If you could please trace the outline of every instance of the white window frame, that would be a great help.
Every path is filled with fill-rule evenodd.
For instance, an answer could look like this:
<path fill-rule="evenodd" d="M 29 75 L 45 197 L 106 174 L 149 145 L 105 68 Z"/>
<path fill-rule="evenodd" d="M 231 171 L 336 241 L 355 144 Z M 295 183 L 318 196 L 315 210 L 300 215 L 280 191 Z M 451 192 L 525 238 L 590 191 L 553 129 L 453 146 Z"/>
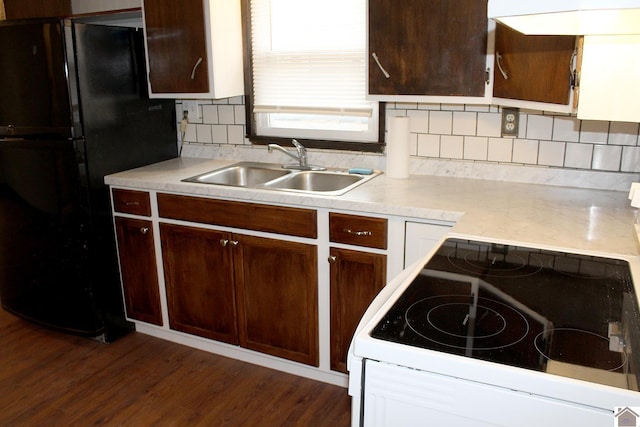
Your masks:
<path fill-rule="evenodd" d="M 277 51 L 277 36 L 258 26 L 258 31 L 252 23 L 253 13 L 250 8 L 254 2 L 268 2 L 263 6 L 278 9 L 273 4 L 287 0 L 246 0 L 248 30 L 247 34 L 251 63 L 250 69 L 252 74 L 249 80 L 254 86 L 257 81 L 276 81 L 276 85 L 282 82 L 289 84 L 292 79 L 293 98 L 280 97 L 280 93 L 287 93 L 288 87 L 281 91 L 273 91 L 276 95 L 262 96 L 253 86 L 247 88 L 251 92 L 249 104 L 250 136 L 281 138 L 292 138 L 321 141 L 355 142 L 380 145 L 380 103 L 366 99 L 367 86 L 366 63 L 366 0 L 340 0 L 352 3 L 356 7 L 362 6 L 361 22 L 363 34 L 357 33 L 355 46 L 333 51 L 321 50 L 319 55 L 312 47 L 304 58 L 298 61 L 307 51 Z M 296 80 L 298 75 L 286 80 L 279 74 L 253 79 L 255 73 L 273 73 L 275 69 L 283 68 L 283 75 L 290 72 L 295 73 L 304 68 L 305 61 L 313 61 L 315 55 L 323 58 L 334 55 L 344 62 L 357 63 L 360 68 L 352 79 L 342 79 L 350 83 L 359 79 L 354 85 L 357 89 L 353 91 L 360 99 L 357 103 L 349 99 L 337 99 L 344 93 L 353 93 L 348 90 L 339 90 L 339 95 L 323 97 L 324 89 L 316 90 L 319 99 L 314 98 L 313 91 L 299 99 L 295 98 L 295 84 L 299 85 L 301 94 L 307 88 L 315 89 L 308 81 L 304 82 L 304 72 L 300 78 L 300 83 Z M 324 129 L 303 122 L 310 117 L 315 117 L 323 126 L 331 117 L 343 119 L 332 123 L 357 121 L 358 130 L 336 128 Z M 331 10 L 332 16 L 341 16 L 340 11 L 323 4 L 323 8 Z M 263 35 L 260 41 L 254 43 L 252 39 L 254 30 Z M 302 8 L 309 8 L 312 0 L 297 0 L 297 4 L 305 4 Z M 295 119 L 281 126 L 280 117 L 290 117 Z M 274 56 L 278 64 L 263 66 L 260 61 L 273 61 Z M 261 57 L 254 51 L 262 49 L 267 58 Z M 315 100 L 304 105 L 309 98 Z M 268 9 L 268 13 L 275 13 L 272 9 Z M 340 62 L 336 67 L 344 66 Z M 320 76 L 319 80 L 324 80 L 324 76 Z M 292 68 L 286 68 L 290 63 Z M 330 25 L 323 21 L 325 26 Z M 313 64 L 308 68 L 314 68 Z"/>

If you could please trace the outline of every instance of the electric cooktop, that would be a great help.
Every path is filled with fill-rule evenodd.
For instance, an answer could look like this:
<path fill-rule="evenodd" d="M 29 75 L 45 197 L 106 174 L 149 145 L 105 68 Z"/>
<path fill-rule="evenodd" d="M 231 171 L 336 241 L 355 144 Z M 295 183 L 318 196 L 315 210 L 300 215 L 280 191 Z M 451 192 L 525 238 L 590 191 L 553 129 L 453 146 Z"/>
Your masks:
<path fill-rule="evenodd" d="M 447 239 L 372 331 L 372 337 L 401 344 L 499 363 L 637 390 L 638 357 L 630 350 L 637 347 L 640 336 L 640 318 L 628 262 L 623 260 L 459 239 Z"/>

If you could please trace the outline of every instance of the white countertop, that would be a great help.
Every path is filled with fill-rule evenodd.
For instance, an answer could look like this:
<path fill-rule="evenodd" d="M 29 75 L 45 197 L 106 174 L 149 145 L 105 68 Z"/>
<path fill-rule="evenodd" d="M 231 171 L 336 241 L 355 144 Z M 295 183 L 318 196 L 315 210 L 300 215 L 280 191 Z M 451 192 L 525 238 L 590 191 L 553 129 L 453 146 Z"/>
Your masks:
<path fill-rule="evenodd" d="M 180 182 L 183 179 L 233 163 L 233 161 L 192 158 L 180 158 L 107 176 L 104 181 L 109 185 L 240 200 L 332 209 L 442 221 L 456 222 L 452 232 L 474 238 L 520 244 L 528 244 L 552 249 L 577 251 L 585 254 L 635 256 L 640 255 L 634 234 L 636 209 L 631 207 L 626 192 L 598 190 L 422 175 L 412 175 L 407 179 L 392 179 L 383 174 L 341 196 L 319 196 L 285 192 Z"/>

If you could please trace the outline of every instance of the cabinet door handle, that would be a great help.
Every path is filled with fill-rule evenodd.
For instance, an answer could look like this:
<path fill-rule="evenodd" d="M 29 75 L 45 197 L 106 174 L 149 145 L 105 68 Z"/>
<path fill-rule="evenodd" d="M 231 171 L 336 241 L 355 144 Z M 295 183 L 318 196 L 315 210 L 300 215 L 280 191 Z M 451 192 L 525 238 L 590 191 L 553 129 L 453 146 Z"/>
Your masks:
<path fill-rule="evenodd" d="M 385 77 L 385 78 L 389 79 L 390 77 L 390 75 L 385 69 L 380 62 L 378 57 L 376 53 L 374 52 L 372 52 L 372 56 L 377 65 Z"/>
<path fill-rule="evenodd" d="M 357 236 L 371 236 L 373 233 L 370 231 L 356 231 L 346 228 L 342 230 L 349 234 Z"/>
<path fill-rule="evenodd" d="M 124 204 L 126 206 L 139 206 L 139 202 L 135 201 L 125 201 Z"/>
<path fill-rule="evenodd" d="M 226 247 L 229 242 L 229 240 L 225 239 L 220 239 L 220 242 L 221 246 Z"/>
<path fill-rule="evenodd" d="M 149 228 L 147 227 L 141 227 L 139 230 L 140 234 L 145 235 L 149 232 Z"/>
<path fill-rule="evenodd" d="M 503 68 L 501 63 L 502 57 L 502 55 L 498 52 L 496 52 L 496 63 L 499 70 L 505 80 L 508 80 L 508 74 Z"/>
<path fill-rule="evenodd" d="M 328 257 L 328 262 L 331 263 L 335 263 L 337 261 L 337 257 L 332 255 Z"/>
<path fill-rule="evenodd" d="M 232 240 L 228 242 L 230 243 L 232 247 L 237 247 L 239 243 L 238 241 Z"/>
<path fill-rule="evenodd" d="M 195 75 L 196 70 L 201 63 L 202 63 L 203 59 L 204 58 L 200 57 L 199 58 L 196 62 L 192 70 L 191 77 L 192 81 L 193 79 L 194 81 Z"/>

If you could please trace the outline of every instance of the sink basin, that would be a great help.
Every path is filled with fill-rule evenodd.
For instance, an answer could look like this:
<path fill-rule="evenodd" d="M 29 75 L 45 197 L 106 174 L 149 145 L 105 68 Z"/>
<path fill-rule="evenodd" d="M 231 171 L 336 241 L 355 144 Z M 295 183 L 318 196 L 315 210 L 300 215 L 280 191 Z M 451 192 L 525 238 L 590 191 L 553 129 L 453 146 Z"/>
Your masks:
<path fill-rule="evenodd" d="M 181 180 L 187 182 L 220 185 L 294 192 L 311 194 L 334 195 L 341 195 L 380 174 L 380 171 L 375 171 L 369 175 L 349 174 L 346 170 L 338 169 L 330 169 L 322 171 L 312 170 L 299 170 L 285 169 L 280 165 L 276 164 L 252 162 L 240 162 L 231 165 Z"/>
<path fill-rule="evenodd" d="M 187 182 L 195 182 L 222 185 L 248 187 L 253 187 L 262 184 L 291 173 L 291 171 L 282 169 L 279 165 L 246 162 L 242 162 L 183 180 Z"/>
<path fill-rule="evenodd" d="M 265 187 L 272 189 L 291 190 L 296 190 L 308 192 L 334 192 L 344 190 L 365 179 L 365 175 L 356 175 L 344 173 L 311 171 L 304 171 L 292 174 L 265 184 Z"/>

